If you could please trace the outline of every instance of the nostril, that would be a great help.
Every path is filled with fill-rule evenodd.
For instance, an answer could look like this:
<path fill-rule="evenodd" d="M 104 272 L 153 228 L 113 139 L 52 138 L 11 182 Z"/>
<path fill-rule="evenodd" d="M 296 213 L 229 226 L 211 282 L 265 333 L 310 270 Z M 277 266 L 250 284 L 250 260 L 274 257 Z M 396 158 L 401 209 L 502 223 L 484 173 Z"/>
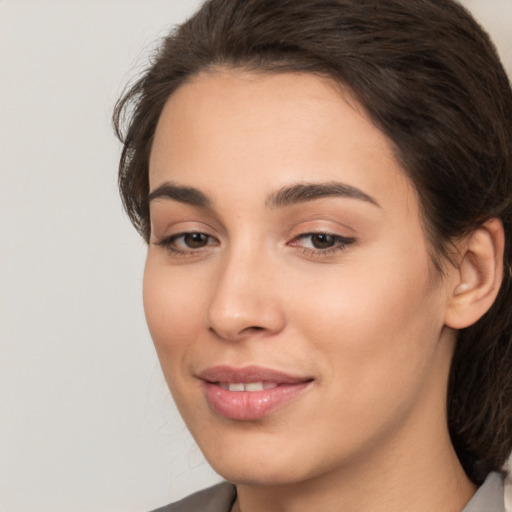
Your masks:
<path fill-rule="evenodd" d="M 253 333 L 260 332 L 265 330 L 265 328 L 260 326 L 249 326 L 241 331 L 241 334 L 246 333 Z"/>
<path fill-rule="evenodd" d="M 235 340 L 239 340 L 246 337 L 250 337 L 266 331 L 265 327 L 259 326 L 249 326 L 240 330 L 235 330 L 231 332 L 226 329 L 222 330 L 222 329 L 217 330 L 215 327 L 210 327 L 209 331 L 223 338 Z"/>

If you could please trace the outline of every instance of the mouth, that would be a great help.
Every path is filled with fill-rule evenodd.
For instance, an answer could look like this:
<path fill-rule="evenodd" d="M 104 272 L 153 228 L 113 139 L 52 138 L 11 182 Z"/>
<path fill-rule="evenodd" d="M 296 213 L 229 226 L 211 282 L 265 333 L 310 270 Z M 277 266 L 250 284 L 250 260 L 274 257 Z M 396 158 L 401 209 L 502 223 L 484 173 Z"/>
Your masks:
<path fill-rule="evenodd" d="M 310 386 L 313 381 L 312 377 L 294 376 L 270 369 L 253 366 L 241 368 L 235 368 L 227 366 L 210 367 L 198 376 L 203 382 L 203 388 L 208 404 L 214 412 L 226 418 L 237 420 L 256 420 L 264 417 L 297 397 Z"/>
<path fill-rule="evenodd" d="M 232 392 L 234 391 L 239 392 L 243 391 L 248 392 L 254 392 L 272 389 L 280 385 L 274 382 L 258 381 L 260 382 L 242 383 L 244 382 L 236 383 L 221 382 L 215 383 L 211 383 L 219 385 L 223 389 L 228 390 Z"/>

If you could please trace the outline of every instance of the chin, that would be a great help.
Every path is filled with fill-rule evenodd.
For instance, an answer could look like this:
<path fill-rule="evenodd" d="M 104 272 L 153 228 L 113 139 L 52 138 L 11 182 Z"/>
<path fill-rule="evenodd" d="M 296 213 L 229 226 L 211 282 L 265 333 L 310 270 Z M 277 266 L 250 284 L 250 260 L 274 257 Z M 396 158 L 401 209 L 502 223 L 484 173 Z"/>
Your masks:
<path fill-rule="evenodd" d="M 225 463 L 217 463 L 213 460 L 211 464 L 216 472 L 226 480 L 238 485 L 264 486 L 287 485 L 303 481 L 308 479 L 308 475 L 292 471 L 293 466 L 284 463 L 276 456 L 274 459 L 263 464 L 259 461 L 247 461 L 233 460 L 233 464 Z"/>
<path fill-rule="evenodd" d="M 303 448 L 308 446 L 304 438 L 296 439 L 291 431 L 287 436 L 280 435 L 276 432 L 253 432 L 248 435 L 229 435 L 225 430 L 223 434 L 218 432 L 216 437 L 206 440 L 195 437 L 198 444 L 207 460 L 214 470 L 227 481 L 240 485 L 254 485 L 258 486 L 281 485 L 288 485 L 306 481 L 324 472 L 327 468 L 322 466 L 331 464 L 329 453 L 324 457 L 318 458 L 313 455 L 319 452 L 310 444 L 310 450 Z"/>

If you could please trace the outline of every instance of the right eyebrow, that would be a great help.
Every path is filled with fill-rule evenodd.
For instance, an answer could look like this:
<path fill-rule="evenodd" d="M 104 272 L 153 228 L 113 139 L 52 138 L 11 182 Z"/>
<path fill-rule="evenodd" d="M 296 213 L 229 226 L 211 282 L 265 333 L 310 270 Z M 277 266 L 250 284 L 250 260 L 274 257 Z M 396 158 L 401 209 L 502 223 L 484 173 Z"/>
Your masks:
<path fill-rule="evenodd" d="M 210 206 L 211 202 L 209 198 L 199 190 L 192 187 L 179 186 L 169 182 L 165 182 L 148 194 L 148 203 L 157 199 L 166 199 L 176 201 L 194 206 L 206 208 Z"/>

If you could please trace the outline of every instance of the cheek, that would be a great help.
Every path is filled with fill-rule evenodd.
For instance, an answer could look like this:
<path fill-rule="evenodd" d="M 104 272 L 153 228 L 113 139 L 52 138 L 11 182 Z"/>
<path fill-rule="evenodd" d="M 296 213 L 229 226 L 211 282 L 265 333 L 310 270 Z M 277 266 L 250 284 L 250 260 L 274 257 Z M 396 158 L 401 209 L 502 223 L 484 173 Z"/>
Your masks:
<path fill-rule="evenodd" d="M 199 329 L 203 316 L 201 298 L 203 294 L 197 292 L 196 288 L 189 281 L 185 283 L 180 277 L 179 271 L 158 263 L 157 259 L 148 254 L 144 274 L 143 293 L 144 309 L 149 330 L 154 343 L 164 371 L 171 364 L 175 366 L 180 363 L 190 345 L 190 340 Z"/>
<path fill-rule="evenodd" d="M 153 258 L 148 254 L 144 274 L 143 297 L 146 320 L 159 360 L 162 371 L 175 402 L 185 422 L 194 416 L 193 404 L 197 402 L 196 387 L 190 385 L 190 363 L 194 358 L 194 341 L 200 337 L 204 315 L 204 305 L 200 302 L 205 294 L 198 292 L 197 283 L 191 283 L 189 279 L 185 280 L 176 269 L 159 263 L 157 258 Z"/>
<path fill-rule="evenodd" d="M 442 303 L 433 283 L 428 258 L 423 251 L 398 251 L 377 262 L 348 265 L 346 273 L 341 267 L 337 276 L 322 276 L 310 289 L 315 291 L 303 295 L 302 302 L 296 302 L 295 318 L 300 319 L 300 329 L 305 334 L 302 338 L 312 341 L 318 351 L 326 355 L 327 368 L 324 374 L 328 380 L 345 383 L 340 387 L 354 388 L 357 395 L 379 393 L 387 383 L 405 387 L 425 372 L 434 354 L 443 324 Z"/>

